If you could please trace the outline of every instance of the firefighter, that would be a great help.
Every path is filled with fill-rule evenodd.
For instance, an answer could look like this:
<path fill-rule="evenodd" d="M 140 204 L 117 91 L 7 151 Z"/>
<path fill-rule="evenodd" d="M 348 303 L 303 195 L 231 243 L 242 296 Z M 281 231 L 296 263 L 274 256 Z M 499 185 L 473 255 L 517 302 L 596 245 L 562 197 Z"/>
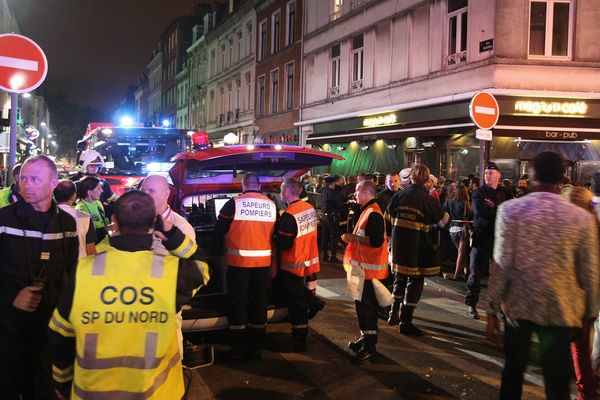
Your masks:
<path fill-rule="evenodd" d="M 318 219 L 314 207 L 298 198 L 302 189 L 300 183 L 295 179 L 291 178 L 284 181 L 281 187 L 281 197 L 287 205 L 286 211 L 282 214 L 275 238 L 275 242 L 280 253 L 280 270 L 277 278 L 282 290 L 288 309 L 292 326 L 292 340 L 281 349 L 282 352 L 305 352 L 307 348 L 306 340 L 308 331 L 309 296 L 317 281 L 310 279 L 320 270 L 319 255 L 317 240 L 317 231 Z"/>
<path fill-rule="evenodd" d="M 260 183 L 258 175 L 254 173 L 247 173 L 242 180 L 243 193 L 229 200 L 221 209 L 215 229 L 217 233 L 225 236 L 226 247 L 227 275 L 227 283 L 229 300 L 228 311 L 229 330 L 233 344 L 228 357 L 233 361 L 241 361 L 245 359 L 260 359 L 267 318 L 267 291 L 270 269 L 272 262 L 272 242 L 277 214 L 276 204 L 260 192 Z"/>
<path fill-rule="evenodd" d="M 100 200 L 102 204 L 107 205 L 117 200 L 117 195 L 114 194 L 107 181 L 98 176 L 98 174 L 103 167 L 104 169 L 104 160 L 100 154 L 95 150 L 85 150 L 81 155 L 79 159 L 83 164 L 83 172 L 78 173 L 75 177 L 70 179 L 74 181 L 79 180 L 88 176 L 94 176 L 99 179 L 102 184 L 102 193 L 100 196 Z"/>
<path fill-rule="evenodd" d="M 204 262 L 154 254 L 151 249 L 153 241 L 152 228 L 155 224 L 156 214 L 152 198 L 146 193 L 135 191 L 124 194 L 117 202 L 113 219 L 120 234 L 110 238 L 111 246 L 105 251 L 81 260 L 62 295 L 49 323 L 54 379 L 57 384 L 57 398 L 74 398 L 181 398 L 184 393 L 183 376 L 177 336 L 176 313 L 208 279 L 208 266 Z M 180 230 L 173 228 L 164 233 L 167 240 L 163 243 L 167 249 L 177 249 L 185 239 Z"/>
<path fill-rule="evenodd" d="M 426 276 L 437 276 L 440 272 L 440 251 L 437 245 L 437 229 L 445 228 L 449 223 L 450 217 L 443 209 L 438 201 L 430 196 L 424 185 L 428 181 L 430 174 L 429 168 L 421 164 L 412 168 L 411 179 L 411 184 L 393 197 L 385 213 L 385 218 L 387 222 L 387 233 L 391 240 L 391 267 L 395 276 L 393 292 L 393 301 L 388 323 L 392 324 L 399 320 L 399 332 L 406 335 L 422 336 L 426 333 L 412 323 L 414 311 L 421 297 Z"/>
<path fill-rule="evenodd" d="M 361 206 L 361 213 L 353 233 L 342 235 L 342 240 L 348 244 L 344 255 L 344 269 L 355 268 L 364 270 L 364 282 L 361 300 L 355 298 L 355 307 L 361 333 L 360 339 L 348 343 L 348 347 L 356 353 L 352 359 L 353 363 L 365 363 L 375 355 L 378 329 L 377 324 L 377 310 L 379 306 L 375 293 L 373 281 L 385 279 L 389 275 L 388 266 L 388 251 L 384 217 L 376 198 L 377 190 L 376 184 L 370 181 L 363 181 L 357 185 L 356 192 L 357 201 Z"/>

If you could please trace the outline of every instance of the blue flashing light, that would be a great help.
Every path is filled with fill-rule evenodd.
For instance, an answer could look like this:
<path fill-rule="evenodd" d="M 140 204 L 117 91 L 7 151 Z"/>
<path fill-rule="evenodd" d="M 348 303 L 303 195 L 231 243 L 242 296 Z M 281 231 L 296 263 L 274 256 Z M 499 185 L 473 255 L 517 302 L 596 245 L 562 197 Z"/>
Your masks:
<path fill-rule="evenodd" d="M 162 122 L 162 126 L 166 128 L 168 128 L 170 125 L 170 121 L 168 119 L 164 119 Z"/>
<path fill-rule="evenodd" d="M 128 127 L 132 126 L 134 122 L 132 117 L 128 116 L 123 116 L 120 121 L 121 125 L 121 126 Z"/>

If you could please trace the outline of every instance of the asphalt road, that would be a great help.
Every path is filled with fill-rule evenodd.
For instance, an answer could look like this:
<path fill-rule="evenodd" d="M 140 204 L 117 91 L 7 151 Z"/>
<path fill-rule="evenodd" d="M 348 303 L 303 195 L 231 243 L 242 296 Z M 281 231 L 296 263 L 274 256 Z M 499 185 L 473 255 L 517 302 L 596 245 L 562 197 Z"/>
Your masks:
<path fill-rule="evenodd" d="M 309 351 L 302 354 L 264 351 L 262 360 L 235 364 L 227 361 L 223 354 L 228 349 L 224 333 L 190 337 L 197 341 L 202 338 L 216 347 L 216 360 L 214 365 L 192 371 L 187 398 L 196 400 L 213 399 L 344 399 L 348 400 L 411 399 L 498 399 L 503 356 L 501 350 L 485 338 L 485 311 L 479 321 L 468 319 L 463 301 L 465 283 L 449 281 L 439 278 L 427 279 L 423 297 L 415 313 L 415 324 L 428 331 L 425 337 L 412 337 L 401 335 L 397 326 L 389 326 L 381 319 L 379 326 L 378 356 L 369 364 L 357 366 L 350 363 L 350 353 L 346 346 L 348 341 L 360 336 L 352 299 L 345 295 L 345 275 L 340 266 L 325 264 L 320 274 L 318 294 L 327 300 L 327 307 L 310 322 Z M 544 399 L 543 381 L 535 346 L 530 357 L 532 365 L 526 374 L 523 399 Z M 287 341 L 290 329 L 289 323 L 277 323 L 268 326 L 267 342 L 272 346 Z"/>

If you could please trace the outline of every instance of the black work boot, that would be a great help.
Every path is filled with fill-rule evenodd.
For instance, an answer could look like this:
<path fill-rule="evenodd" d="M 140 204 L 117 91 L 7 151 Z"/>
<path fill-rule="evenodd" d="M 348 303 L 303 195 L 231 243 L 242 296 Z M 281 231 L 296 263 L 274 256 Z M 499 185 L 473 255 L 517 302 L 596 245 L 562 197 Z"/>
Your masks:
<path fill-rule="evenodd" d="M 390 312 L 387 321 L 388 325 L 397 325 L 400 323 L 399 314 L 400 307 L 401 303 L 401 301 L 394 299 L 392 303 Z"/>
<path fill-rule="evenodd" d="M 347 346 L 349 349 L 355 353 L 358 353 L 361 349 L 363 345 L 364 338 L 365 337 L 361 335 L 359 338 L 353 341 L 350 341 Z"/>
<path fill-rule="evenodd" d="M 368 362 L 375 356 L 376 352 L 376 348 L 377 336 L 375 335 L 364 335 L 362 345 L 357 354 L 354 355 L 351 360 L 353 364 L 363 364 Z"/>
<path fill-rule="evenodd" d="M 476 306 L 471 306 L 469 305 L 467 309 L 467 314 L 469 318 L 474 319 L 479 319 L 479 314 L 477 310 Z"/>
<path fill-rule="evenodd" d="M 249 327 L 248 330 L 249 344 L 245 356 L 245 360 L 260 360 L 262 357 L 262 351 L 264 340 L 265 331 L 264 328 L 255 328 Z"/>
<path fill-rule="evenodd" d="M 412 321 L 413 317 L 413 313 L 415 308 L 414 306 L 410 306 L 402 305 L 400 313 L 400 322 L 399 329 L 400 333 L 407 335 L 416 336 L 424 336 L 425 332 L 414 325 L 413 325 Z"/>
<path fill-rule="evenodd" d="M 292 332 L 292 338 L 287 342 L 283 345 L 278 348 L 278 351 L 282 353 L 302 353 L 307 352 L 307 340 L 306 342 L 308 332 L 306 328 L 294 329 L 293 327 Z"/>
<path fill-rule="evenodd" d="M 326 303 L 326 302 L 311 292 L 308 296 L 308 319 L 310 320 L 314 318 L 317 314 L 319 312 L 325 307 Z"/>

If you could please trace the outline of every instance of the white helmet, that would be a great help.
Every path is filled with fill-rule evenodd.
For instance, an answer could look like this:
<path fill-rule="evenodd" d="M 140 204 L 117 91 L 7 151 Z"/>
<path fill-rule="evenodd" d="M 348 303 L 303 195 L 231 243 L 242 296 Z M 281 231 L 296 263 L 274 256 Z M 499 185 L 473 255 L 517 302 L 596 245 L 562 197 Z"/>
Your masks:
<path fill-rule="evenodd" d="M 88 165 L 99 165 L 100 169 L 104 167 L 104 161 L 101 155 L 95 150 L 87 150 L 83 152 L 80 157 L 80 160 L 83 164 L 83 170 L 85 171 Z"/>

